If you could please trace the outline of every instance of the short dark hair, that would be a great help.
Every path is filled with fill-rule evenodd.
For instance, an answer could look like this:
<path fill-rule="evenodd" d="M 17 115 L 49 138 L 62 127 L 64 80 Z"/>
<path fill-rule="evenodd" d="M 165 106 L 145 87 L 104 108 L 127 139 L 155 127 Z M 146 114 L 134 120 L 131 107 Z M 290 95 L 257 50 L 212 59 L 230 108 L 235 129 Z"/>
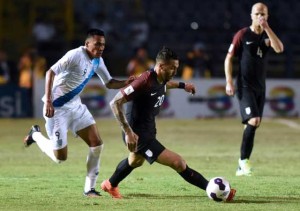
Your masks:
<path fill-rule="evenodd" d="M 88 30 L 87 33 L 87 38 L 89 38 L 95 35 L 101 36 L 105 36 L 103 31 L 99 29 L 93 28 L 92 28 Z"/>
<path fill-rule="evenodd" d="M 178 57 L 176 53 L 170 49 L 164 46 L 163 47 L 158 53 L 156 57 L 156 61 L 160 60 L 165 61 L 174 60 L 178 60 Z"/>

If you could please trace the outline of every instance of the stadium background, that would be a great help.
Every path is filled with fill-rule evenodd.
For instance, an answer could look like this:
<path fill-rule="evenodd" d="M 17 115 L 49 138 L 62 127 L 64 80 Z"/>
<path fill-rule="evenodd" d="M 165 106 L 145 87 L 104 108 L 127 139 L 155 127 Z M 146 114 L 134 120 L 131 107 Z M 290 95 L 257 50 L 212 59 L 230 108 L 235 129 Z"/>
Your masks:
<path fill-rule="evenodd" d="M 142 45 L 147 45 L 150 57 L 154 58 L 157 51 L 164 45 L 171 47 L 178 52 L 180 58 L 184 58 L 187 51 L 191 50 L 196 42 L 203 42 L 213 62 L 213 80 L 224 78 L 223 62 L 233 34 L 240 28 L 251 24 L 250 13 L 252 4 L 258 1 L 228 0 L 217 1 L 207 0 L 188 0 L 184 1 L 176 0 L 169 1 L 163 0 L 112 0 L 108 1 L 102 0 L 46 0 L 42 1 L 36 0 L 0 0 L 0 48 L 6 50 L 12 60 L 17 62 L 24 50 L 31 46 L 37 47 L 41 55 L 46 57 L 48 68 L 68 50 L 83 44 L 86 30 L 90 27 L 97 26 L 105 30 L 107 45 L 103 56 L 112 75 L 122 77 L 126 75 L 125 68 L 136 47 Z M 296 0 L 269 0 L 264 2 L 269 6 L 269 24 L 282 40 L 285 46 L 285 50 L 283 54 L 270 53 L 267 59 L 268 78 L 273 79 L 279 79 L 288 84 L 289 80 L 298 81 L 300 77 L 300 42 L 299 35 L 300 2 Z M 0 96 L 0 116 L 7 117 L 20 117 L 33 116 L 35 104 L 26 98 L 26 91 L 13 86 L 2 86 Z M 34 27 L 40 20 L 54 26 L 56 32 L 54 37 L 43 43 L 35 39 L 32 33 Z M 296 112 L 300 105 L 296 103 Z"/>

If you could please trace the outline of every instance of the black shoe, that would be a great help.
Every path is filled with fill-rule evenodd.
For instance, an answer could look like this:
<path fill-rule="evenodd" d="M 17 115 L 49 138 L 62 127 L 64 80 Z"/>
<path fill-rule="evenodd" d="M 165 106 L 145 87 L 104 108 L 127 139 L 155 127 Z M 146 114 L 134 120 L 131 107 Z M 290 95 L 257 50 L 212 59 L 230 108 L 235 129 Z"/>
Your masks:
<path fill-rule="evenodd" d="M 28 134 L 24 139 L 23 142 L 25 147 L 29 147 L 31 144 L 35 142 L 32 137 L 32 134 L 35 132 L 40 132 L 40 127 L 37 125 L 33 125 L 31 128 L 30 132 Z"/>
<path fill-rule="evenodd" d="M 86 192 L 83 193 L 84 196 L 92 198 L 100 197 L 101 196 L 100 192 L 96 191 L 93 187 L 90 191 Z"/>

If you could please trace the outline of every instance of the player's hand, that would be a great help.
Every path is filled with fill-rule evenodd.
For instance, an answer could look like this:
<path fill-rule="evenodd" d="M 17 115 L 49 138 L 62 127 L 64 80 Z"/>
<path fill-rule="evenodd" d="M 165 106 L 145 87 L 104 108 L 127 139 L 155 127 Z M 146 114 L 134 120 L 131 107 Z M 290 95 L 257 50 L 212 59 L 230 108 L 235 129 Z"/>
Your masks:
<path fill-rule="evenodd" d="M 193 95 L 197 92 L 196 91 L 194 84 L 190 83 L 185 83 L 185 91 L 188 92 Z"/>
<path fill-rule="evenodd" d="M 125 139 L 127 146 L 128 150 L 131 152 L 136 152 L 137 150 L 137 146 L 138 138 L 139 138 L 137 134 L 136 134 L 132 131 L 125 133 Z"/>
<path fill-rule="evenodd" d="M 45 112 L 45 116 L 49 118 L 53 117 L 54 115 L 54 108 L 52 102 L 48 102 L 48 100 L 45 105 L 46 107 Z"/>
<path fill-rule="evenodd" d="M 265 29 L 269 27 L 268 23 L 264 17 L 259 17 L 259 23 L 262 28 Z"/>
<path fill-rule="evenodd" d="M 235 89 L 233 84 L 231 83 L 227 83 L 226 86 L 226 94 L 230 96 L 233 96 L 235 93 Z"/>
<path fill-rule="evenodd" d="M 127 85 L 134 81 L 137 77 L 135 76 L 131 76 L 126 80 L 125 84 L 126 82 L 126 86 Z"/>

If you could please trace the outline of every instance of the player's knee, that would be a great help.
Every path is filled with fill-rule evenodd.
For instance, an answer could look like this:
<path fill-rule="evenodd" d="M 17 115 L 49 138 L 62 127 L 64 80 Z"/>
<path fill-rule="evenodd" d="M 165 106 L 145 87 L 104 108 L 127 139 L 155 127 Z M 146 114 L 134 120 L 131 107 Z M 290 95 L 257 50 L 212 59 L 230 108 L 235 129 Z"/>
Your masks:
<path fill-rule="evenodd" d="M 59 163 L 63 162 L 67 160 L 67 156 L 64 157 L 62 156 L 55 158 L 57 159 L 57 163 Z"/>
<path fill-rule="evenodd" d="M 140 158 L 137 159 L 129 160 L 129 165 L 134 168 L 136 168 L 142 166 L 144 162 L 144 159 Z"/>
<path fill-rule="evenodd" d="M 256 118 L 251 118 L 248 122 L 248 124 L 253 125 L 251 126 L 259 127 L 261 121 L 260 117 L 254 117 Z"/>
<path fill-rule="evenodd" d="M 183 160 L 180 156 L 179 158 L 174 160 L 172 164 L 172 168 L 178 172 L 180 172 L 184 171 L 186 167 L 186 163 L 185 160 Z"/>
<path fill-rule="evenodd" d="M 93 155 L 91 156 L 98 157 L 99 157 L 103 149 L 104 145 L 103 144 L 95 147 L 90 147 L 90 153 Z"/>
<path fill-rule="evenodd" d="M 67 160 L 67 154 L 63 154 L 55 153 L 55 157 L 54 160 L 56 163 L 60 163 Z"/>

